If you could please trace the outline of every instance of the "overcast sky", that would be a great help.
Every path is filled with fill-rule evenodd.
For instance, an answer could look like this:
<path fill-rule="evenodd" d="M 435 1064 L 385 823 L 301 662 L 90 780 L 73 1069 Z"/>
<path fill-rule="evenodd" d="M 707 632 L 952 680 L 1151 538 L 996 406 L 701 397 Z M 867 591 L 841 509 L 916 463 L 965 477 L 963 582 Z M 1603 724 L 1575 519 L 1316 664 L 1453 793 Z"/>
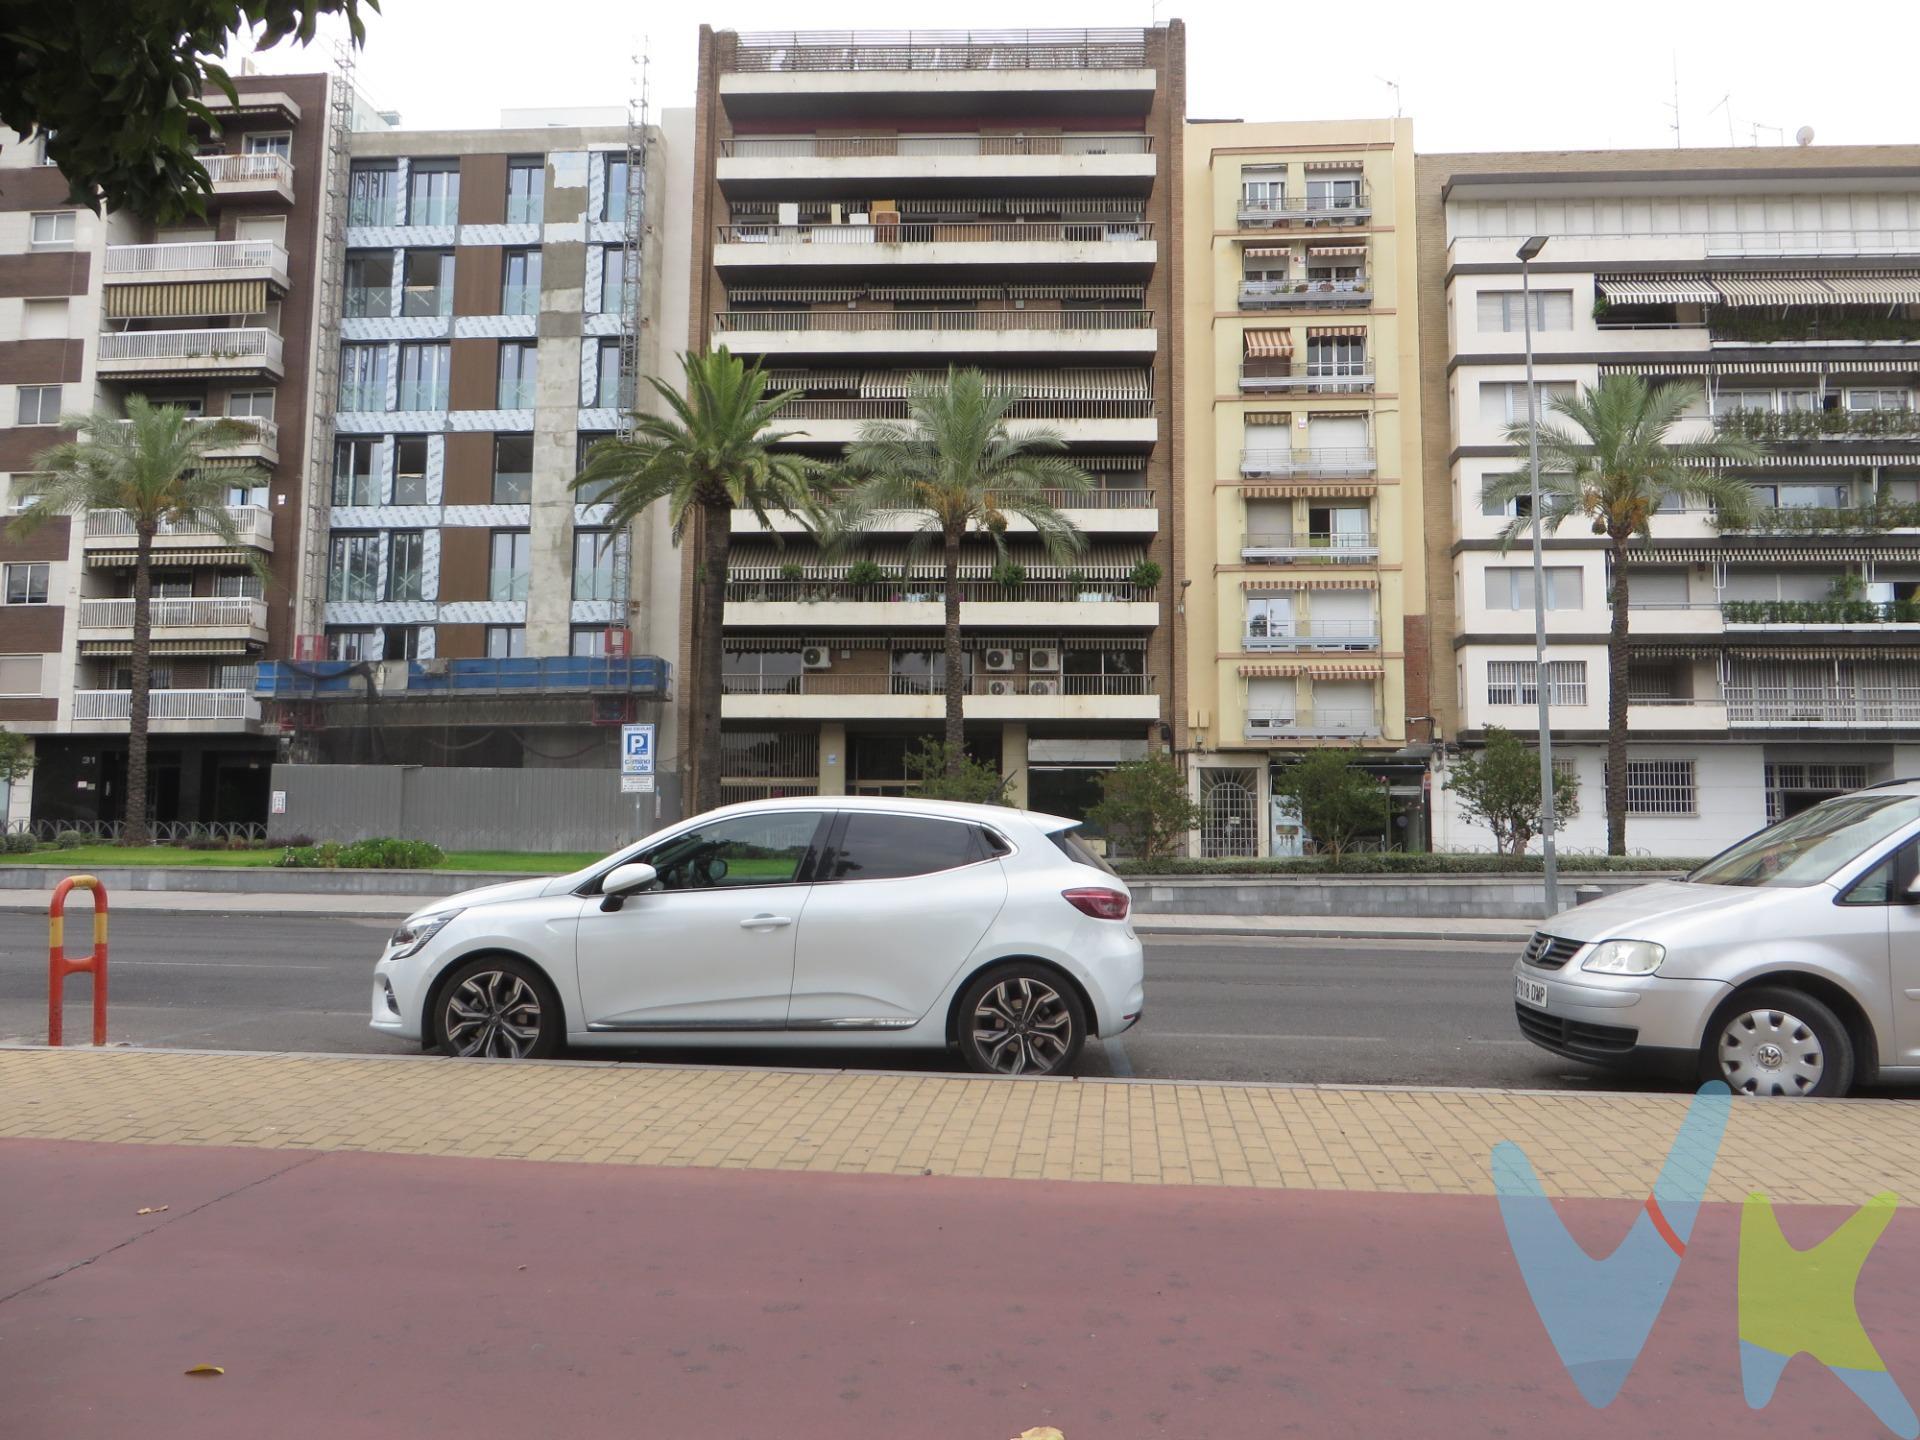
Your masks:
<path fill-rule="evenodd" d="M 1920 142 L 1912 76 L 1920 16 L 1911 0 L 1862 0 L 1819 16 L 1805 3 L 1756 0 L 1738 7 L 1689 0 L 1622 0 L 1591 6 L 1500 0 L 1385 0 L 1257 8 L 1247 0 L 1162 0 L 1158 6 L 1059 0 L 976 0 L 962 8 L 858 0 L 826 4 L 732 0 L 721 10 L 609 0 L 383 0 L 358 61 L 358 87 L 377 107 L 399 110 L 408 128 L 492 126 L 503 107 L 623 104 L 637 83 L 629 57 L 648 49 L 654 108 L 691 103 L 699 20 L 736 30 L 898 27 L 905 20 L 995 26 L 1115 26 L 1181 17 L 1188 27 L 1188 112 L 1194 117 L 1286 120 L 1391 115 L 1396 105 L 1414 121 L 1420 151 L 1672 146 L 1675 55 L 1679 64 L 1680 140 L 1688 146 L 1729 144 L 1747 144 L 1787 144 L 1802 124 L 1814 127 L 1817 145 Z M 259 58 L 263 71 L 315 69 L 332 48 L 322 43 L 310 54 L 284 46 Z"/>

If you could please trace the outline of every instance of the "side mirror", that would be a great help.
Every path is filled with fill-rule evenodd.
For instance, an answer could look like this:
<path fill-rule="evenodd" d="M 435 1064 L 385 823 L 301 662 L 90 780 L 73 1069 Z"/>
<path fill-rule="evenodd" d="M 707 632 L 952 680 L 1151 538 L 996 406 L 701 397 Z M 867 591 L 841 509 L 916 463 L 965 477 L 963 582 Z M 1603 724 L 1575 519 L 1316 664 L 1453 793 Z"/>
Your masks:
<path fill-rule="evenodd" d="M 657 871 L 653 866 L 643 863 L 631 863 L 614 868 L 603 878 L 601 910 L 616 911 L 622 908 L 625 898 L 653 883 L 657 878 Z"/>

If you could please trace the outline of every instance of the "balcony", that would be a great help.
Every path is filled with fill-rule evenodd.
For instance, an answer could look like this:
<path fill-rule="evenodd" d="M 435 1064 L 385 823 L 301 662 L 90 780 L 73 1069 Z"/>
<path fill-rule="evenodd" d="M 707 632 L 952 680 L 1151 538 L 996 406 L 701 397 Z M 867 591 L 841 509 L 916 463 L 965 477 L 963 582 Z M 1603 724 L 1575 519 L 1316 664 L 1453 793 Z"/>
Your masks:
<path fill-rule="evenodd" d="M 1862 628 L 1883 628 L 1920 629 L 1920 600 L 1881 602 L 1862 600 L 1833 599 L 1813 601 L 1725 601 L 1718 607 L 1727 631 L 1748 629 L 1847 630 Z"/>
<path fill-rule="evenodd" d="M 1150 535 L 1159 532 L 1159 515 L 1155 491 L 1147 487 L 1099 488 L 1086 491 L 1050 490 L 1041 492 L 1046 501 L 1063 512 L 1082 532 Z M 751 510 L 737 509 L 732 512 L 731 533 L 742 537 L 774 533 L 797 536 L 811 534 L 804 520 L 771 512 L 764 526 Z M 868 517 L 862 533 L 910 535 L 925 529 L 929 512 L 919 511 L 882 512 Z M 1006 517 L 1008 535 L 1035 534 L 1031 521 L 1011 513 Z"/>
<path fill-rule="evenodd" d="M 267 606 L 263 600 L 240 598 L 192 598 L 188 599 L 154 599 L 149 604 L 153 639 L 183 642 L 237 639 L 263 646 L 267 639 Z M 81 641 L 132 641 L 135 602 L 130 598 L 110 599 L 84 599 L 80 602 L 79 637 Z"/>
<path fill-rule="evenodd" d="M 1248 478 L 1268 477 L 1330 478 L 1374 475 L 1376 468 L 1376 453 L 1371 446 L 1313 447 L 1292 450 L 1276 449 L 1250 449 L 1242 452 L 1241 475 Z"/>
<path fill-rule="evenodd" d="M 1873 729 L 1920 727 L 1920 687 L 1830 682 L 1819 687 L 1730 685 L 1725 686 L 1725 706 L 1730 727 Z"/>
<path fill-rule="evenodd" d="M 275 242 L 259 240 L 244 240 L 125 245 L 108 245 L 102 281 L 106 286 L 200 282 L 264 280 L 274 291 L 285 292 L 289 286 L 287 251 Z M 228 309 L 217 314 L 250 313 Z"/>
<path fill-rule="evenodd" d="M 1240 373 L 1240 389 L 1246 393 L 1365 394 L 1375 390 L 1375 377 L 1369 364 L 1345 362 L 1293 362 L 1282 359 L 1251 359 L 1243 362 Z"/>
<path fill-rule="evenodd" d="M 1809 305 L 1777 310 L 1715 307 L 1708 311 L 1708 332 L 1714 345 L 1833 344 L 1920 340 L 1920 318 Z"/>
<path fill-rule="evenodd" d="M 1372 305 L 1373 288 L 1370 276 L 1355 279 L 1335 280 L 1242 280 L 1238 294 L 1239 309 L 1262 310 L 1293 308 L 1327 309 L 1332 308 L 1359 308 Z"/>
<path fill-rule="evenodd" d="M 214 196 L 218 198 L 275 200 L 289 205 L 294 204 L 292 163 L 286 158 L 270 153 L 210 155 L 199 157 L 211 180 Z"/>
<path fill-rule="evenodd" d="M 1370 532 L 1248 532 L 1242 536 L 1242 560 L 1252 563 L 1309 564 L 1375 564 L 1379 555 L 1378 535 Z"/>
<path fill-rule="evenodd" d="M 1835 410 L 1783 412 L 1735 410 L 1712 417 L 1717 433 L 1753 440 L 1768 446 L 1810 447 L 1843 444 L 1847 442 L 1920 441 L 1920 412 L 1909 409 L 1879 409 L 1855 411 Z"/>
<path fill-rule="evenodd" d="M 1686 697 L 1634 697 L 1629 698 L 1628 715 L 1629 734 L 1652 734 L 1727 730 L 1729 722 L 1728 706 L 1724 700 Z"/>
<path fill-rule="evenodd" d="M 1303 707 L 1294 709 L 1250 708 L 1245 714 L 1245 738 L 1252 740 L 1304 738 L 1361 738 L 1380 737 L 1383 733 L 1382 713 L 1378 708 L 1352 707 Z"/>
<path fill-rule="evenodd" d="M 1279 225 L 1362 224 L 1371 218 L 1370 186 L 1362 183 L 1357 186 L 1311 187 L 1304 196 L 1261 194 L 1243 194 L 1236 213 L 1238 222 L 1243 229 Z"/>
<path fill-rule="evenodd" d="M 1303 621 L 1284 628 L 1250 627 L 1242 636 L 1242 648 L 1249 652 L 1296 651 L 1376 651 L 1381 645 L 1380 627 L 1376 619 Z"/>
<path fill-rule="evenodd" d="M 1009 181 L 1084 182 L 1083 189 L 1103 182 L 1131 182 L 1126 188 L 1145 190 L 1157 172 L 1151 137 L 1141 132 L 1026 135 L 941 134 L 929 135 L 832 136 L 816 135 L 735 137 L 721 140 L 715 175 L 731 194 L 841 194 L 846 182 L 904 181 L 916 185 L 925 180 L 1002 185 Z"/>
<path fill-rule="evenodd" d="M 1150 398 L 1113 400 L 1028 398 L 1016 401 L 1008 413 L 1010 421 L 1030 420 L 1057 432 L 1065 442 L 1145 447 L 1154 444 L 1159 436 L 1154 404 Z M 840 446 L 857 439 L 864 423 L 873 419 L 905 420 L 910 412 L 906 398 L 830 399 L 801 398 L 786 405 L 775 421 L 782 430 L 791 430 L 797 443 Z"/>
<path fill-rule="evenodd" d="M 1628 606 L 1631 637 L 1710 635 L 1721 634 L 1724 628 L 1719 604 L 1713 602 L 1654 604 L 1635 603 L 1631 598 Z M 1518 627 L 1522 621 L 1531 628 L 1530 611 L 1515 611 L 1510 616 Z"/>
<path fill-rule="evenodd" d="M 946 624 L 942 583 L 936 579 L 890 580 L 867 585 L 839 579 L 786 578 L 770 580 L 728 579 L 724 621 L 727 626 L 775 627 L 802 632 L 823 628 L 940 628 Z M 1154 591 L 1123 580 L 1046 580 L 1028 580 L 1012 588 L 994 580 L 961 580 L 961 624 L 978 628 L 999 626 L 1140 629 L 1160 624 L 1160 607 Z"/>
<path fill-rule="evenodd" d="M 1075 358 L 1099 356 L 1152 357 L 1158 347 L 1153 312 L 1124 310 L 901 310 L 732 311 L 715 314 L 715 335 L 734 352 L 781 357 L 802 355 L 852 358 L 963 352 L 997 357 L 1030 358 L 1057 355 Z"/>
<path fill-rule="evenodd" d="M 836 719 L 937 720 L 944 712 L 944 686 L 939 680 L 883 674 L 837 674 L 830 671 L 809 671 L 797 676 L 729 676 L 724 679 L 723 717 L 727 719 Z M 969 720 L 1151 721 L 1160 717 L 1160 702 L 1155 677 L 1147 675 L 1000 674 L 985 672 L 971 675 L 962 709 Z"/>
<path fill-rule="evenodd" d="M 247 690 L 213 689 L 155 689 L 149 693 L 149 719 L 154 729 L 163 733 L 202 729 L 241 731 L 260 720 L 259 704 Z M 123 730 L 129 720 L 130 690 L 83 690 L 74 692 L 73 720 L 77 724 L 93 724 L 98 730 Z"/>
<path fill-rule="evenodd" d="M 1125 220 L 955 221 L 908 221 L 856 224 L 727 223 L 717 227 L 713 264 L 721 269 L 798 267 L 842 271 L 879 265 L 913 267 L 949 266 L 1001 268 L 1022 265 L 1129 267 L 1144 274 L 1156 263 L 1157 250 L 1151 221 Z"/>
<path fill-rule="evenodd" d="M 670 670 L 665 661 L 653 656 L 607 657 L 537 656 L 510 658 L 441 659 L 387 663 L 376 683 L 383 697 L 461 699 L 500 696 L 586 696 L 597 692 L 665 699 L 669 693 Z M 366 694 L 368 680 L 364 666 L 345 661 L 319 661 L 302 663 L 270 662 L 257 666 L 253 695 L 280 700 L 353 700 Z"/>
<path fill-rule="evenodd" d="M 84 543 L 89 559 L 97 563 L 132 564 L 138 541 L 131 516 L 120 510 L 95 510 L 87 512 L 84 530 Z M 195 518 L 173 523 L 162 523 L 154 540 L 154 551 L 167 553 L 172 563 L 179 563 L 179 550 L 212 550 L 224 556 L 228 543 L 209 522 Z M 226 507 L 244 548 L 270 552 L 273 548 L 271 511 L 263 506 Z M 204 563 L 226 564 L 234 562 L 214 558 Z"/>
<path fill-rule="evenodd" d="M 281 337 L 266 328 L 112 331 L 99 336 L 97 370 L 102 379 L 152 379 L 226 377 L 263 377 L 278 380 L 284 377 Z"/>
<path fill-rule="evenodd" d="M 748 32 L 737 35 L 731 55 L 722 58 L 721 68 L 725 73 L 887 72 L 964 71 L 1134 69 L 1147 65 L 1147 32 L 1136 27 L 1063 29 Z"/>
<path fill-rule="evenodd" d="M 204 425 L 222 422 L 248 428 L 252 434 L 219 445 L 205 452 L 208 459 L 235 459 L 270 465 L 278 463 L 278 427 L 274 420 L 256 417 L 191 416 L 188 423 L 195 425 Z"/>

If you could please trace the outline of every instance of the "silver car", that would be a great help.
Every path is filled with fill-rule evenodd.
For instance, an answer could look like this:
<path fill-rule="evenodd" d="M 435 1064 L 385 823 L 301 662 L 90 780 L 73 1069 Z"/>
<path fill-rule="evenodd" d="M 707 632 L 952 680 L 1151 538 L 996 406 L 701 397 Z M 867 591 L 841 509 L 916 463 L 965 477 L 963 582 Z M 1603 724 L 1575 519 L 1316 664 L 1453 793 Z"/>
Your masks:
<path fill-rule="evenodd" d="M 1560 914 L 1529 940 L 1513 969 L 1517 1020 L 1525 1038 L 1559 1055 L 1605 1066 L 1670 1072 L 1691 1080 L 1722 1079 L 1737 1093 L 1760 1096 L 1840 1096 L 1861 1080 L 1920 1079 L 1920 782 L 1900 781 L 1828 800 L 1744 840 L 1679 881 L 1646 885 Z"/>

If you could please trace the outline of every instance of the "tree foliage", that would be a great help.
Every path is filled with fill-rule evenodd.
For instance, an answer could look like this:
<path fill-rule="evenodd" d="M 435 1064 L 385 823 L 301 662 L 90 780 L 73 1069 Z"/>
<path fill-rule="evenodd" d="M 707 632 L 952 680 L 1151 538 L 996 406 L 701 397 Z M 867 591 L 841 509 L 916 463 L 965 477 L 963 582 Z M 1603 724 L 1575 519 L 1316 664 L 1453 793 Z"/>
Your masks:
<path fill-rule="evenodd" d="M 1292 805 L 1320 853 L 1339 857 L 1360 837 L 1382 832 L 1389 818 L 1391 801 L 1381 780 L 1357 765 L 1349 752 L 1328 748 L 1308 752 L 1296 761 L 1275 771 L 1272 783 L 1274 797 Z"/>
<path fill-rule="evenodd" d="M 1470 822 L 1488 825 L 1502 854 L 1524 856 L 1531 841 L 1542 832 L 1543 808 L 1539 752 L 1502 727 L 1489 726 L 1482 750 L 1464 752 L 1452 761 L 1446 787 L 1457 796 L 1462 815 Z M 1578 815 L 1579 780 L 1572 773 L 1556 770 L 1554 777 L 1554 803 L 1558 819 L 1564 821 Z"/>
<path fill-rule="evenodd" d="M 238 102 L 232 80 L 219 62 L 236 32 L 251 31 L 262 49 L 291 37 L 306 45 L 314 38 L 322 15 L 343 14 L 355 44 L 365 43 L 361 10 L 379 11 L 378 0 L 61 0 L 60 4 L 0 4 L 0 122 L 20 133 L 47 132 L 47 156 L 63 172 L 75 203 L 125 210 L 162 225 L 200 216 L 212 183 L 195 154 L 201 129 L 217 123 L 201 96 L 211 88 Z"/>
<path fill-rule="evenodd" d="M 1178 854 L 1184 847 L 1188 833 L 1201 825 L 1205 813 L 1189 796 L 1186 778 L 1173 760 L 1161 754 L 1146 759 L 1119 764 L 1102 779 L 1102 800 L 1088 811 L 1088 819 L 1130 856 L 1143 860 L 1159 860 Z"/>
<path fill-rule="evenodd" d="M 1006 806 L 1005 781 L 996 767 L 971 758 L 962 751 L 956 762 L 945 740 L 929 738 L 906 756 L 906 771 L 912 782 L 909 794 L 915 798 Z"/>
<path fill-rule="evenodd" d="M 35 761 L 31 742 L 26 736 L 14 731 L 0 730 L 0 783 L 12 783 L 26 777 L 34 767 Z"/>

